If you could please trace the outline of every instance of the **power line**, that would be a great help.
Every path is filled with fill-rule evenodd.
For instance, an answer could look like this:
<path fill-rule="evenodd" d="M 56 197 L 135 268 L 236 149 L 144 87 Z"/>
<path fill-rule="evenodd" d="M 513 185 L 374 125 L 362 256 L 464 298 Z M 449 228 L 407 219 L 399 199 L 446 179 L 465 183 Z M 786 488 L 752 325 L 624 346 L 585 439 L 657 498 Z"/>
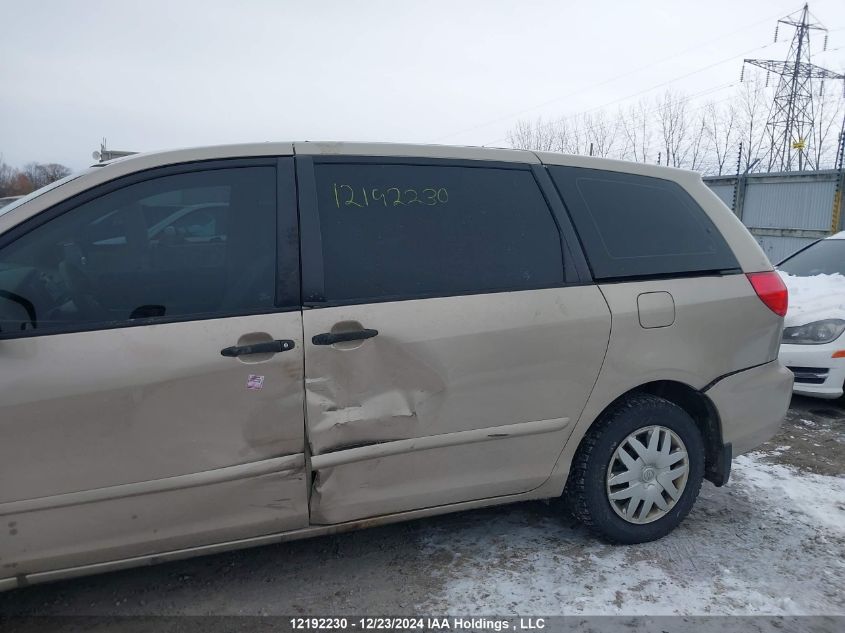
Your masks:
<path fill-rule="evenodd" d="M 663 104 L 651 109 L 642 112 L 643 116 L 660 112 L 671 106 L 687 102 L 696 97 L 720 91 L 724 89 L 737 86 L 739 82 L 735 82 L 713 88 L 681 98 L 670 103 Z M 711 105 L 716 105 L 733 99 L 733 94 L 722 99 L 715 101 L 711 101 L 689 110 L 688 113 L 695 113 Z M 500 141 L 507 140 L 507 137 L 503 137 L 482 145 L 485 147 L 489 146 Z M 579 115 L 575 114 L 555 121 L 560 122 L 569 120 Z M 595 129 L 591 124 L 587 126 L 591 132 Z M 586 114 L 586 112 L 578 114 Z"/>
<path fill-rule="evenodd" d="M 758 67 L 780 76 L 766 125 L 766 137 L 772 142 L 768 154 L 768 170 L 791 171 L 795 166 L 799 170 L 816 168 L 813 152 L 817 143 L 815 123 L 813 80 L 845 80 L 845 76 L 812 63 L 810 53 L 810 31 L 815 30 L 826 32 L 825 28 L 809 10 L 807 2 L 801 10 L 778 20 L 778 27 L 782 24 L 796 28 L 786 60 L 745 59 L 743 63 Z"/>
<path fill-rule="evenodd" d="M 607 103 L 593 108 L 555 119 L 554 120 L 560 122 L 568 121 L 595 111 L 602 110 L 605 108 L 620 102 L 639 95 L 672 82 L 670 81 L 622 98 Z M 738 85 L 738 82 L 732 82 L 709 88 L 699 92 L 688 95 L 679 99 L 674 103 L 682 103 L 698 97 Z M 488 146 L 508 139 L 507 135 L 484 143 L 483 146 Z M 656 109 L 647 111 L 647 113 L 659 112 L 669 106 L 667 105 L 657 107 Z"/>
<path fill-rule="evenodd" d="M 590 109 L 579 112 L 564 118 L 567 120 L 592 111 L 603 109 L 607 107 L 649 92 L 656 89 L 673 83 L 704 71 L 714 67 L 744 56 L 749 53 L 767 48 L 774 45 L 775 42 L 759 46 L 721 60 L 685 74 L 657 84 L 645 89 L 618 99 L 608 102 Z M 485 145 L 497 142 L 507 137 L 504 137 L 485 143 Z"/>
<path fill-rule="evenodd" d="M 681 56 L 725 38 L 747 30 L 781 15 L 780 11 L 779 13 L 765 18 L 761 20 L 691 47 L 640 67 L 630 70 L 588 87 L 587 91 L 606 85 L 619 79 L 628 77 L 632 74 L 642 71 L 670 60 L 676 59 Z M 551 99 L 527 108 L 483 122 L 467 128 L 438 137 L 429 142 L 435 143 L 471 131 L 520 116 L 524 114 L 582 93 L 584 91 L 579 89 L 565 95 Z M 730 58 L 732 59 L 771 45 L 767 44 L 762 47 L 755 48 Z"/>
<path fill-rule="evenodd" d="M 563 121 L 568 121 L 583 115 L 600 110 L 604 109 L 615 104 L 640 95 L 673 82 L 669 81 L 639 92 L 607 103 L 606 104 L 568 115 L 556 120 Z M 676 102 L 683 102 L 688 101 L 694 98 L 722 90 L 731 87 L 736 86 L 738 82 L 732 82 L 706 89 L 681 98 Z M 657 108 L 656 112 L 662 110 L 665 106 Z M 689 75 L 685 75 L 683 78 Z"/>

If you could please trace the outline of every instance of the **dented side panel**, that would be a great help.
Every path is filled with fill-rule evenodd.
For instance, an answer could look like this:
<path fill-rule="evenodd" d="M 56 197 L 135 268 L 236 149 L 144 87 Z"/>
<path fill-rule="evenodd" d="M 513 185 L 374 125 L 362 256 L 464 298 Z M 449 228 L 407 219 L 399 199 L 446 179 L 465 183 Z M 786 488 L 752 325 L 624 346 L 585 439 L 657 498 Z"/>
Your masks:
<path fill-rule="evenodd" d="M 372 444 L 565 417 L 576 421 L 596 379 L 606 350 L 610 326 L 608 306 L 595 286 L 573 287 L 324 308 L 305 311 L 307 436 L 312 454 L 320 455 Z M 445 447 L 367 460 L 317 471 L 311 499 L 312 523 L 333 523 L 416 508 L 526 491 L 541 484 L 549 476 L 569 431 L 565 430 Z M 327 346 L 314 345 L 310 340 L 317 334 L 365 328 L 379 330 L 377 337 Z"/>
<path fill-rule="evenodd" d="M 303 455 L 297 455 L 287 459 L 267 460 L 254 465 L 232 467 L 230 477 L 220 481 L 219 470 L 192 476 L 182 476 L 148 483 L 146 492 L 130 494 L 123 490 L 102 491 L 100 500 L 87 501 L 83 495 L 66 495 L 44 499 L 33 510 L 15 503 L 0 504 L 0 519 L 9 532 L 0 545 L 0 577 L 36 573 L 80 565 L 86 565 L 307 527 L 306 479 Z"/>
<path fill-rule="evenodd" d="M 219 540 L 249 536 L 307 525 L 303 412 L 303 357 L 301 311 L 15 339 L 0 341 L 0 514 L 7 524 L 15 522 L 16 534 L 0 540 L 0 565 L 25 562 L 29 569 L 46 568 L 38 562 L 40 556 L 70 565 Z M 295 347 L 283 353 L 230 359 L 220 354 L 224 347 L 274 339 L 291 339 Z M 252 466 L 286 456 L 299 461 L 295 469 L 249 477 Z M 208 472 L 211 480 L 176 491 L 172 484 Z M 235 482 L 225 474 L 230 467 L 243 470 Z M 144 494 L 137 494 L 136 485 L 144 484 Z"/>
<path fill-rule="evenodd" d="M 303 452 L 302 403 L 303 353 L 300 311 L 55 335 L 0 341 L 0 437 L 0 503 L 170 477 Z M 251 336 L 256 340 L 291 339 L 295 349 L 251 362 L 221 356 L 220 350 Z M 249 375 L 263 376 L 262 389 L 248 389 Z"/>

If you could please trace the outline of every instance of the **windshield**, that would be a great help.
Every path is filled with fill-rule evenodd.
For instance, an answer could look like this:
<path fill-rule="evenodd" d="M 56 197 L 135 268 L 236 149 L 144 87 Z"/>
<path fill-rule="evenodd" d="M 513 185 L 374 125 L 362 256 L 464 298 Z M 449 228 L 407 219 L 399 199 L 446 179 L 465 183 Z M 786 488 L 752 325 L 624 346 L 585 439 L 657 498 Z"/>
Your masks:
<path fill-rule="evenodd" d="M 77 172 L 59 180 L 55 181 L 20 198 L 8 205 L 0 208 L 0 216 L 37 197 L 62 185 L 81 176 L 84 172 Z"/>
<path fill-rule="evenodd" d="M 797 276 L 812 276 L 822 274 L 837 274 L 845 275 L 845 239 L 826 239 L 817 242 L 783 261 L 778 267 L 782 271 Z"/>

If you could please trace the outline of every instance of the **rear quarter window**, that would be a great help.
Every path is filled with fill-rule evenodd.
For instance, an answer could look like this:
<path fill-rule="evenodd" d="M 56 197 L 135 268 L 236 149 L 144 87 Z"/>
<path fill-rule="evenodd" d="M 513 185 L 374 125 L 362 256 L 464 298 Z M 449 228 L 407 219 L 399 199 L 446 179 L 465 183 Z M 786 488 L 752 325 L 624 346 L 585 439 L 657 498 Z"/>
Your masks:
<path fill-rule="evenodd" d="M 706 213 L 679 184 L 665 179 L 591 169 L 551 166 L 549 172 L 564 200 L 587 255 L 594 277 L 600 279 L 705 273 L 739 268 L 739 264 L 724 239 Z"/>

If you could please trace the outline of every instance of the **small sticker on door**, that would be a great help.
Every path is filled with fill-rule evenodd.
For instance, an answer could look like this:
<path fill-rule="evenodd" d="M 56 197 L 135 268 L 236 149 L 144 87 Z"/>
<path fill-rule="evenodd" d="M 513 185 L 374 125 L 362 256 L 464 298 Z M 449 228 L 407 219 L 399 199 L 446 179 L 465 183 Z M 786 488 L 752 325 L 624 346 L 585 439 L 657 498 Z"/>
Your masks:
<path fill-rule="evenodd" d="M 259 390 L 263 388 L 264 379 L 264 375 L 249 375 L 247 381 L 246 385 L 247 389 L 252 390 Z"/>

